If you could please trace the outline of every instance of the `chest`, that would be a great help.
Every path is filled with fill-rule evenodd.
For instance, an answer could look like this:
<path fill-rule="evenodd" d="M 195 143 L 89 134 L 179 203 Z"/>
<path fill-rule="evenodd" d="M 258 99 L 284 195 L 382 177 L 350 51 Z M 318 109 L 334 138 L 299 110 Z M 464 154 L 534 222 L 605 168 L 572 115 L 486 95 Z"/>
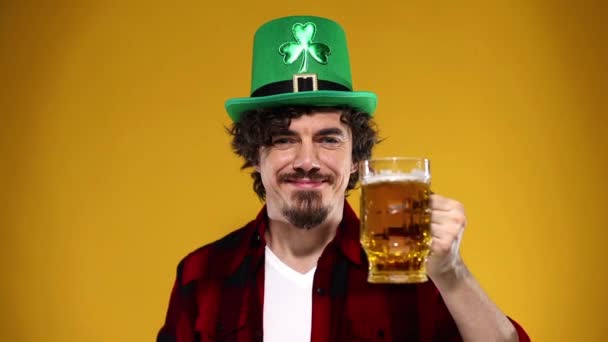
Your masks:
<path fill-rule="evenodd" d="M 310 287 L 310 295 L 302 306 L 283 307 L 284 314 L 299 317 L 303 310 L 310 318 L 301 322 L 304 326 L 292 332 L 305 331 L 313 342 L 337 341 L 413 341 L 424 340 L 420 334 L 420 319 L 418 291 L 416 286 L 369 284 L 366 280 L 367 272 L 363 269 L 358 269 L 338 264 L 328 270 L 318 269 Z M 260 272 L 249 281 L 239 284 L 225 282 L 216 285 L 215 291 L 199 291 L 198 301 L 199 310 L 196 322 L 196 328 L 201 341 L 262 341 L 267 334 L 263 331 L 269 327 L 266 323 L 264 273 Z"/>

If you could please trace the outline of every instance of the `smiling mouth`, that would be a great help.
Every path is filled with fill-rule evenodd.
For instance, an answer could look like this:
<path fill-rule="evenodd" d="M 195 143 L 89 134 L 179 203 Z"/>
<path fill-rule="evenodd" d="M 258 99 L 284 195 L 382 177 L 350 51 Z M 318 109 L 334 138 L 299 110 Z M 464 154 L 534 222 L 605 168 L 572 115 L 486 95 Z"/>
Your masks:
<path fill-rule="evenodd" d="M 313 189 L 320 188 L 326 184 L 330 185 L 334 184 L 335 180 L 334 176 L 330 174 L 324 174 L 316 171 L 312 172 L 306 172 L 302 170 L 298 169 L 291 173 L 285 173 L 278 176 L 278 181 L 281 183 L 287 184 L 299 189 Z"/>
<path fill-rule="evenodd" d="M 316 188 L 321 186 L 325 183 L 327 183 L 327 180 L 321 179 L 311 179 L 304 178 L 300 179 L 289 179 L 285 181 L 286 183 L 302 188 Z"/>

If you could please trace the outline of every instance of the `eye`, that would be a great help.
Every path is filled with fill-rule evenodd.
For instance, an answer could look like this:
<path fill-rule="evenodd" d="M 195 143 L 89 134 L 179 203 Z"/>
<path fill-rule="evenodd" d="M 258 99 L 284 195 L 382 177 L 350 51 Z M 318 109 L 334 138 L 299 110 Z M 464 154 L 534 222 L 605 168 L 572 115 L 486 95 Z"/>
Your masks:
<path fill-rule="evenodd" d="M 342 141 L 339 139 L 335 137 L 329 136 L 325 136 L 320 138 L 320 142 L 326 145 L 337 145 L 341 143 Z"/>
<path fill-rule="evenodd" d="M 272 139 L 272 145 L 276 147 L 285 147 L 290 145 L 294 143 L 296 141 L 292 138 L 288 137 L 277 137 Z"/>

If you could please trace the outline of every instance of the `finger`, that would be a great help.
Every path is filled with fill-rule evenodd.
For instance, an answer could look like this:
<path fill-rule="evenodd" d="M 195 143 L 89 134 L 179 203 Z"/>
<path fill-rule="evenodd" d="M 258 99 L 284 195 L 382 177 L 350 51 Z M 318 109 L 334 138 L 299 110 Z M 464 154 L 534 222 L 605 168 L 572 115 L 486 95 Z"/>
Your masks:
<path fill-rule="evenodd" d="M 430 249 L 429 253 L 434 257 L 442 256 L 447 254 L 451 251 L 453 244 L 454 240 L 446 238 L 440 239 L 442 238 L 433 238 L 430 245 Z"/>
<path fill-rule="evenodd" d="M 436 210 L 442 210 L 447 211 L 451 210 L 456 207 L 460 206 L 460 203 L 456 201 L 440 195 L 434 194 L 430 196 L 430 205 L 431 209 Z"/>
<path fill-rule="evenodd" d="M 461 230 L 464 230 L 464 226 L 433 223 L 431 225 L 431 235 L 433 239 L 444 240 L 452 240 L 457 237 Z"/>
<path fill-rule="evenodd" d="M 450 224 L 459 226 L 466 225 L 466 217 L 462 211 L 456 210 L 447 211 L 433 210 L 431 213 L 431 223 L 444 224 Z"/>

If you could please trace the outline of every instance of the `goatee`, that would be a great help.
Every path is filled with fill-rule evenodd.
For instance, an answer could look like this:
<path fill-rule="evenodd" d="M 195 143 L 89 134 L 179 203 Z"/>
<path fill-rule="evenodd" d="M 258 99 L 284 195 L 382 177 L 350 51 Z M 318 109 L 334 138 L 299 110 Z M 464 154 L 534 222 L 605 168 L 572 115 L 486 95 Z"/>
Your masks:
<path fill-rule="evenodd" d="M 317 191 L 308 190 L 306 191 L 297 191 L 292 194 L 293 206 L 285 205 L 282 210 L 283 215 L 288 219 L 290 223 L 296 227 L 303 229 L 309 229 L 319 225 L 325 221 L 329 213 L 329 208 L 322 206 L 322 197 L 321 193 Z"/>

